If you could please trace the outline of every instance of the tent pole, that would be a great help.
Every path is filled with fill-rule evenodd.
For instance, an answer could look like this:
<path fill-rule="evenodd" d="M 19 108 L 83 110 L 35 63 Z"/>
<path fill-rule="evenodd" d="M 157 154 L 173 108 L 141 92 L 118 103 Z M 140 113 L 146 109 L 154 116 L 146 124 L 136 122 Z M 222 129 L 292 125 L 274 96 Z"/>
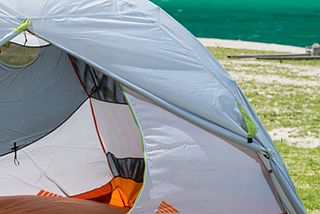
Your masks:
<path fill-rule="evenodd" d="M 162 99 L 159 97 L 130 82 L 115 73 L 111 72 L 87 59 L 73 52 L 58 44 L 53 41 L 41 37 L 41 35 L 37 34 L 38 37 L 50 43 L 72 55 L 88 64 L 97 70 L 108 76 L 116 81 L 132 90 L 150 100 L 161 107 L 178 116 L 207 131 L 215 135 L 239 144 L 252 150 L 258 153 L 265 154 L 271 153 L 263 146 L 255 140 L 251 143 L 249 143 L 247 138 L 224 128 L 205 119 L 191 113 Z"/>
<path fill-rule="evenodd" d="M 27 27 L 31 21 L 30 19 L 23 19 L 21 20 L 22 24 L 12 31 L 0 39 L 0 47 L 2 46 L 9 41 L 25 30 L 26 30 Z"/>
<path fill-rule="evenodd" d="M 76 57 L 99 71 L 132 90 L 148 99 L 153 102 L 159 106 L 180 117 L 205 130 L 215 135 L 223 138 L 230 141 L 241 145 L 263 155 L 271 154 L 271 150 L 266 148 L 254 139 L 252 143 L 248 143 L 247 137 L 245 137 L 226 129 L 222 127 L 181 108 L 168 102 L 144 89 L 134 84 L 122 77 L 108 70 L 77 54 L 71 51 L 59 44 L 42 37 L 37 34 L 38 37 L 45 40 L 59 48 Z M 295 197 L 290 197 L 288 198 L 294 209 L 299 210 L 299 213 L 305 213 Z M 282 188 L 286 195 L 293 190 L 291 188 L 287 183 L 289 182 L 282 180 L 284 184 L 280 184 Z M 277 179 L 281 181 L 281 177 L 279 177 L 281 173 L 277 167 L 271 166 Z"/>
<path fill-rule="evenodd" d="M 13 31 L 7 34 L 3 37 L 0 39 L 0 47 L 2 46 L 9 41 L 18 35 L 19 33 Z"/>

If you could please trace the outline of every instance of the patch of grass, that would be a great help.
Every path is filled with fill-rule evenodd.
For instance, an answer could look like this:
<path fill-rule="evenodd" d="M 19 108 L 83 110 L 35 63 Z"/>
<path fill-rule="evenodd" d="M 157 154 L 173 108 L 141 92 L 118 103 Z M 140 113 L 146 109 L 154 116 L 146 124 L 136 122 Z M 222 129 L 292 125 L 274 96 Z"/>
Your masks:
<path fill-rule="evenodd" d="M 313 89 L 311 90 L 305 90 L 305 86 L 300 86 L 288 85 L 282 86 L 278 84 L 265 84 L 261 83 L 255 84 L 253 80 L 248 82 L 241 82 L 239 85 L 244 92 L 247 98 L 250 100 L 253 107 L 256 111 L 266 128 L 269 130 L 282 127 L 294 127 L 300 130 L 299 132 L 299 137 L 311 136 L 320 137 L 319 133 L 320 127 L 320 96 L 317 96 L 320 87 L 308 87 Z M 267 89 L 272 88 L 272 91 Z"/>
<path fill-rule="evenodd" d="M 39 48 L 30 48 L 14 44 L 15 43 L 10 43 L 8 47 L 1 47 L 0 60 L 8 65 L 17 66 L 25 65 L 33 61 L 37 56 L 39 52 Z"/>
<path fill-rule="evenodd" d="M 284 141 L 274 141 L 289 172 L 291 178 L 296 188 L 298 194 L 306 209 L 307 213 L 320 213 L 320 164 L 320 146 L 312 149 L 300 148 L 292 146 L 288 146 Z"/>
<path fill-rule="evenodd" d="M 302 138 L 311 137 L 319 139 L 320 137 L 320 60 L 264 60 L 227 58 L 227 55 L 256 54 L 280 54 L 276 52 L 221 48 L 208 48 L 211 52 L 235 79 L 257 113 L 267 130 L 271 130 L 279 128 L 288 128 L 293 130 L 289 137 L 297 137 Z M 304 148 L 291 145 L 285 140 L 276 140 L 275 143 L 284 161 L 301 200 L 308 213 L 320 214 L 320 147 L 312 148 Z M 264 77 L 257 80 L 257 75 Z M 290 81 L 284 82 L 283 78 Z M 307 85 L 311 82 L 314 85 Z"/>
<path fill-rule="evenodd" d="M 234 49 L 230 48 L 212 47 L 208 47 L 208 49 L 218 60 L 221 59 L 226 59 L 226 58 L 230 60 L 245 60 L 243 59 L 231 58 L 227 58 L 228 55 L 240 55 L 259 54 L 277 54 L 280 52 L 268 51 L 251 50 L 243 49 Z"/>

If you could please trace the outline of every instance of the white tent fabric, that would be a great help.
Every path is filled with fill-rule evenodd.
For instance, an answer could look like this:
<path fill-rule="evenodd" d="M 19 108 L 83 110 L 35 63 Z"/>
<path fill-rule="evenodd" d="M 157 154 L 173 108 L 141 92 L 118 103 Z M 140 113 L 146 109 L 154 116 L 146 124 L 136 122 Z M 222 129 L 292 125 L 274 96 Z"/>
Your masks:
<path fill-rule="evenodd" d="M 129 94 L 130 100 L 144 134 L 144 139 L 146 150 L 148 172 L 146 176 L 153 179 L 146 179 L 145 188 L 150 191 L 143 191 L 137 204 L 131 213 L 152 213 L 155 207 L 159 206 L 163 199 L 182 213 L 200 213 L 220 213 L 283 213 L 282 207 L 279 203 L 269 174 L 263 166 L 259 157 L 254 151 L 226 141 L 219 138 L 150 103 L 141 100 Z M 180 167 L 182 162 L 187 167 Z M 192 194 L 184 194 L 188 191 Z M 201 184 L 201 188 L 196 187 Z M 232 205 L 228 204 L 232 201 Z"/>
<path fill-rule="evenodd" d="M 252 168 L 262 179 L 264 170 L 259 172 L 258 167 L 252 161 L 261 158 L 260 164 L 264 164 L 271 173 L 271 181 L 275 184 L 279 198 L 286 211 L 292 213 L 306 213 L 295 191 L 287 171 L 270 137 L 247 100 L 233 79 L 202 45 L 185 29 L 158 7 L 145 0 L 70 0 L 66 1 L 46 0 L 27 0 L 22 3 L 18 3 L 8 0 L 0 1 L 0 44 L 5 44 L 7 36 L 20 25 L 22 19 L 30 19 L 29 30 L 36 33 L 38 37 L 82 60 L 94 68 L 148 99 L 157 105 L 194 124 L 207 131 L 197 130 L 192 126 L 191 131 L 203 135 L 209 134 L 215 142 L 222 143 L 221 138 L 225 141 L 241 145 L 254 151 L 252 159 L 245 159 L 253 164 Z M 137 210 L 144 209 L 139 205 L 140 199 L 143 207 L 146 202 L 146 192 L 151 191 L 150 182 L 159 191 L 163 183 L 158 181 L 163 175 L 159 175 L 152 170 L 157 166 L 147 166 L 145 180 L 146 184 L 136 206 Z M 247 143 L 247 131 L 237 101 L 238 101 L 258 128 L 252 143 Z M 188 196 L 194 194 L 195 188 L 190 188 L 184 183 L 185 197 L 175 198 L 177 204 L 188 203 Z M 281 208 L 273 197 L 273 193 L 269 192 L 268 203 L 273 211 L 278 212 Z M 159 205 L 159 199 L 150 197 L 150 204 Z M 208 212 L 209 207 L 201 206 L 198 213 Z M 207 140 L 209 151 L 214 151 L 211 139 Z M 181 130 L 176 130 L 172 136 L 168 136 L 172 141 Z M 144 151 L 147 164 L 149 164 L 148 153 L 153 149 Z M 151 139 L 145 138 L 145 146 L 152 145 Z M 150 127 L 142 123 L 142 134 Z M 184 124 L 176 119 L 170 119 L 170 123 Z M 140 117 L 147 122 L 152 116 Z M 157 137 L 148 131 L 145 136 Z M 189 209 L 181 208 L 187 213 L 194 213 Z M 199 156 L 203 150 L 195 148 Z M 202 137 L 188 142 L 198 142 Z M 234 150 L 237 155 L 242 156 L 241 152 Z M 186 152 L 193 150 L 191 145 Z M 268 159 L 262 155 L 271 155 Z M 176 125 L 172 125 L 169 130 L 173 129 Z M 153 151 L 161 151 L 161 147 Z M 189 129 L 190 124 L 183 128 Z M 261 193 L 266 189 L 262 187 Z M 217 134 L 219 138 L 212 136 Z M 179 191 L 173 188 L 173 192 Z M 131 211 L 136 212 L 134 207 Z M 182 174 L 179 178 L 186 176 Z"/>
<path fill-rule="evenodd" d="M 135 158 L 143 158 L 141 137 L 140 132 L 135 122 L 130 110 L 127 105 L 111 104 L 105 105 L 104 102 L 98 100 L 92 99 L 93 106 L 96 116 L 97 124 L 99 128 L 101 137 L 105 147 L 107 151 L 113 153 L 116 157 L 121 158 L 125 158 L 129 156 Z"/>
<path fill-rule="evenodd" d="M 0 157 L 1 168 L 0 175 L 1 179 L 0 192 L 0 196 L 31 194 L 36 195 L 43 189 L 49 192 L 63 196 L 70 196 L 85 192 L 99 187 L 109 182 L 113 177 L 100 144 L 96 134 L 96 129 L 93 122 L 89 100 L 87 100 L 68 120 L 53 132 L 36 142 L 18 151 L 18 159 L 21 164 L 18 168 L 13 166 L 13 155 L 11 154 L 6 156 Z"/>
<path fill-rule="evenodd" d="M 18 146 L 23 146 L 40 138 L 49 131 L 51 131 L 64 121 L 72 114 L 87 97 L 80 84 L 74 72 L 64 72 L 73 68 L 68 59 L 67 54 L 52 46 L 45 49 L 40 50 L 38 55 L 34 61 L 22 66 L 12 66 L 0 62 L 0 68 L 1 72 L 0 81 L 1 117 L 4 122 L 0 123 L 0 133 L 1 137 L 0 142 L 0 154 L 11 152 L 11 147 L 7 147 L 14 141 L 18 143 Z M 53 59 L 49 56 L 55 56 Z"/>
<path fill-rule="evenodd" d="M 11 41 L 11 42 L 25 46 L 32 47 L 36 47 L 49 45 L 49 43 L 45 41 L 44 40 L 37 37 L 26 31 L 27 32 L 21 33 L 9 41 Z"/>
<path fill-rule="evenodd" d="M 111 181 L 113 177 L 108 164 L 106 154 L 104 154 L 103 149 L 97 134 L 97 130 L 93 119 L 94 115 L 98 120 L 99 127 L 103 142 L 103 146 L 107 152 L 113 153 L 117 158 L 132 157 L 143 157 L 141 146 L 141 138 L 137 127 L 127 105 L 117 105 L 110 103 L 100 101 L 90 98 L 65 122 L 55 130 L 41 139 L 18 151 L 18 159 L 21 164 L 19 167 L 13 167 L 12 154 L 0 157 L 0 165 L 5 169 L 0 171 L 1 182 L 0 183 L 0 196 L 12 195 L 31 194 L 37 195 L 44 188 L 48 192 L 64 196 L 72 196 L 87 192 L 100 187 Z M 112 126 L 111 132 L 103 132 L 104 126 Z M 92 102 L 92 108 L 95 113 L 93 116 L 90 102 Z M 117 120 L 109 119 L 116 116 Z M 136 127 L 133 133 L 129 131 Z"/>

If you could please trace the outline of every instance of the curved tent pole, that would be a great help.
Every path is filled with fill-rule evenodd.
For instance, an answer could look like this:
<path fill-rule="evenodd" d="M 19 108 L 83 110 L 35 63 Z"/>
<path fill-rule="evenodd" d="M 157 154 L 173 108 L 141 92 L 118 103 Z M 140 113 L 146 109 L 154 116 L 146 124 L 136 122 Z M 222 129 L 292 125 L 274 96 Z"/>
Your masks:
<path fill-rule="evenodd" d="M 139 94 L 150 100 L 159 106 L 176 115 L 207 131 L 213 134 L 241 145 L 261 154 L 269 154 L 270 152 L 258 142 L 255 140 L 251 143 L 246 142 L 248 141 L 247 137 L 242 136 L 211 122 L 189 112 L 166 101 L 159 97 L 128 81 L 124 78 L 114 73 L 109 71 L 102 67 L 64 47 L 54 42 L 42 37 L 38 34 L 37 35 L 38 37 L 50 43 L 72 55 L 77 58 L 80 59 L 94 68 L 99 71 L 125 86 Z"/>
<path fill-rule="evenodd" d="M 128 81 L 124 78 L 100 66 L 85 58 L 62 46 L 55 42 L 42 37 L 38 33 L 37 35 L 38 37 L 50 43 L 83 61 L 97 70 L 108 76 L 116 81 L 132 90 L 150 100 L 159 106 L 174 114 L 207 131 L 215 135 L 236 143 L 241 145 L 263 155 L 269 156 L 273 152 L 268 148 L 266 148 L 254 139 L 252 143 L 248 143 L 248 138 L 240 135 L 211 122 L 189 112 L 164 100 L 161 98 Z M 288 197 L 287 194 L 293 191 L 289 185 L 282 184 L 281 187 L 285 193 L 287 198 L 290 202 L 294 209 L 298 211 L 297 213 L 305 213 L 304 209 L 297 199 L 292 197 Z M 277 180 L 283 180 L 281 177 L 281 172 L 278 170 L 274 170 L 274 173 Z M 272 163 L 276 165 L 276 163 Z"/>
<path fill-rule="evenodd" d="M 40 34 L 36 36 L 50 43 L 72 55 L 82 60 L 96 69 L 127 87 L 150 100 L 163 108 L 176 115 L 207 131 L 211 133 L 237 143 L 254 151 L 263 154 L 268 154 L 272 151 L 269 151 L 258 142 L 254 140 L 249 145 L 247 142 L 247 138 L 235 133 L 220 126 L 202 118 L 195 115 L 181 108 L 170 103 L 134 84 L 130 82 L 116 74 L 107 70 L 100 66 L 67 49 L 60 45 L 54 42 L 41 37 Z M 26 29 L 29 24 L 31 20 L 29 19 L 22 19 L 22 24 L 14 30 L 0 39 L 0 47 L 12 39 Z"/>
<path fill-rule="evenodd" d="M 12 31 L 11 32 L 7 34 L 3 37 L 0 39 L 0 47 L 2 46 L 12 39 L 18 35 L 19 35 L 19 33 Z"/>

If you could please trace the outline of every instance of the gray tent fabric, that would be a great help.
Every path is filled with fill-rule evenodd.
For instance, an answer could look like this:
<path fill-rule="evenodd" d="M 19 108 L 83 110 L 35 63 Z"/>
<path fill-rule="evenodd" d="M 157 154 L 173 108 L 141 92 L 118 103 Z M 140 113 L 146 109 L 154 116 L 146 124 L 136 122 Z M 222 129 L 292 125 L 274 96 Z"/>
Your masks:
<path fill-rule="evenodd" d="M 13 143 L 16 142 L 18 147 L 20 148 L 29 144 L 47 134 L 68 118 L 87 98 L 87 96 L 82 87 L 75 73 L 76 72 L 65 72 L 73 69 L 66 53 L 53 46 L 49 46 L 46 48 L 42 48 L 37 58 L 32 62 L 23 66 L 10 66 L 0 62 L 0 117 L 2 122 L 0 124 L 0 156 L 12 151 Z"/>
<path fill-rule="evenodd" d="M 68 54 L 52 45 L 40 48 L 38 56 L 31 63 L 21 66 L 7 65 L 0 60 L 0 110 L 1 108 L 0 116 L 5 122 L 0 124 L 0 156 L 13 151 L 15 141 L 19 149 L 35 141 L 49 133 L 56 128 L 75 112 L 88 97 L 87 91 L 92 97 L 109 102 L 113 102 L 126 105 L 126 101 L 122 93 L 119 85 L 115 81 L 92 68 L 83 62 L 73 57 L 69 57 Z M 81 83 L 84 83 L 85 91 Z M 75 69 L 72 64 L 76 65 L 76 71 Z"/>

